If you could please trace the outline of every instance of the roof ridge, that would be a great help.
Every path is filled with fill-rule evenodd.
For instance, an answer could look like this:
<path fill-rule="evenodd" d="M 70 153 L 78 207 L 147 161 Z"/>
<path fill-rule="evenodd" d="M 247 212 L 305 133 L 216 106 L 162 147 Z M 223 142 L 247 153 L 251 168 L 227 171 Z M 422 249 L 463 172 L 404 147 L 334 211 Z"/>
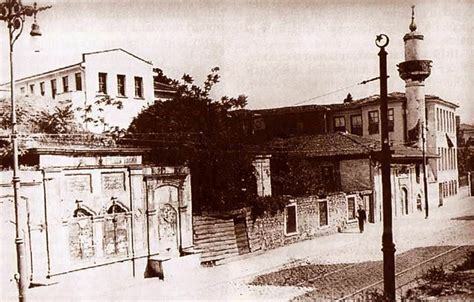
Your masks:
<path fill-rule="evenodd" d="M 136 58 L 142 61 L 151 65 L 153 65 L 154 64 L 150 61 L 144 59 L 124 49 L 119 47 L 120 48 L 115 48 L 107 49 L 96 51 L 82 53 L 83 61 L 84 63 L 84 58 L 86 55 L 90 55 L 108 52 L 114 51 L 118 51 L 119 50 L 124 52 L 131 56 Z"/>

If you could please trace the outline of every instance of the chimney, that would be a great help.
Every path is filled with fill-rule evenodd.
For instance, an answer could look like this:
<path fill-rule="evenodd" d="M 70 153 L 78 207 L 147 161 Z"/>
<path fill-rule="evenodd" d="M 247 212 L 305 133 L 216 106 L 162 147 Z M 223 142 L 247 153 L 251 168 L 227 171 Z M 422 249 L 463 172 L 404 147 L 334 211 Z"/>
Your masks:
<path fill-rule="evenodd" d="M 352 96 L 349 92 L 346 98 L 345 98 L 343 102 L 346 103 L 351 103 L 353 100 Z"/>

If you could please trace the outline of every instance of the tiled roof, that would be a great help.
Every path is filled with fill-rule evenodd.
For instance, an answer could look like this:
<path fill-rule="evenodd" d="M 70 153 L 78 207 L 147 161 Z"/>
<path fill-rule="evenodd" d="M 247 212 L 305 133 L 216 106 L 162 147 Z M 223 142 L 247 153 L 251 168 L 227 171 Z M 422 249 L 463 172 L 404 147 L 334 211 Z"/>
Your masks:
<path fill-rule="evenodd" d="M 345 103 L 339 103 L 324 105 L 328 109 L 332 110 L 353 109 L 361 107 L 365 105 L 378 104 L 380 101 L 380 95 L 373 95 L 368 97 L 360 99 Z M 406 102 L 405 93 L 399 92 L 388 93 L 388 102 Z M 451 106 L 458 107 L 457 105 L 451 102 L 442 99 L 437 96 L 431 95 L 426 95 L 425 98 L 428 101 L 435 101 L 443 103 Z"/>
<path fill-rule="evenodd" d="M 254 146 L 255 148 L 264 153 L 276 154 L 280 153 L 297 155 L 301 155 L 309 157 L 346 156 L 344 155 L 367 155 L 371 152 L 367 147 L 345 136 L 345 134 L 337 132 L 339 133 L 314 135 L 296 136 L 288 138 L 278 138 L 259 146 Z"/>
<path fill-rule="evenodd" d="M 380 96 L 378 95 L 373 95 L 368 97 L 351 101 L 352 102 L 341 103 L 337 103 L 325 105 L 323 105 L 327 108 L 331 110 L 344 109 L 351 109 L 358 108 L 365 105 L 376 104 L 380 101 Z M 406 101 L 405 94 L 403 93 L 397 92 L 393 92 L 395 93 L 390 93 L 388 96 L 388 100 L 389 102 L 398 101 L 402 101 L 402 102 Z"/>
<path fill-rule="evenodd" d="M 85 62 L 85 56 L 116 51 L 121 51 L 129 55 L 150 65 L 152 65 L 152 62 L 144 59 L 124 49 L 120 48 L 115 48 L 113 49 L 109 49 L 98 51 L 83 53 L 82 54 L 82 60 L 83 61 L 72 64 L 56 68 L 42 72 L 37 74 L 31 75 L 15 80 L 15 83 L 19 82 L 33 78 L 57 72 L 71 68 L 78 67 L 82 66 L 80 65 Z M 1 83 L 0 86 L 3 86 L 8 84 L 11 82 L 4 82 L 6 83 Z"/>
<path fill-rule="evenodd" d="M 336 103 L 324 105 L 319 105 L 315 104 L 309 105 L 293 106 L 276 108 L 252 110 L 253 113 L 257 114 L 268 115 L 272 115 L 290 113 L 310 112 L 321 111 L 339 110 L 360 108 L 361 106 L 374 104 L 378 104 L 380 100 L 380 95 L 373 95 L 368 97 L 351 101 L 352 102 L 340 103 Z M 388 95 L 388 102 L 406 102 L 405 93 L 399 92 L 393 92 Z M 425 97 L 427 101 L 437 101 L 451 106 L 458 107 L 455 103 L 449 102 L 438 97 L 433 95 L 426 95 Z"/>
<path fill-rule="evenodd" d="M 469 131 L 470 131 L 474 130 L 474 125 L 463 123 L 461 123 L 460 126 L 460 130 Z"/>
<path fill-rule="evenodd" d="M 329 110 L 324 106 L 320 105 L 304 105 L 300 106 L 296 106 L 284 107 L 276 108 L 264 109 L 260 109 L 252 110 L 252 112 L 256 114 L 269 115 L 274 115 L 290 113 L 312 112 L 317 111 L 325 111 Z"/>
<path fill-rule="evenodd" d="M 335 133 L 315 135 L 296 136 L 288 138 L 278 138 L 266 143 L 254 146 L 252 149 L 261 153 L 299 155 L 307 157 L 356 156 L 366 156 L 381 151 L 381 145 L 380 141 L 362 137 L 347 133 L 339 132 Z M 418 149 L 402 145 L 391 145 L 392 158 L 397 159 L 422 159 L 422 151 Z M 437 154 L 427 154 L 426 157 L 437 157 Z"/>
<path fill-rule="evenodd" d="M 390 147 L 393 158 L 422 158 L 422 152 L 420 149 L 399 144 L 395 144 Z M 342 134 L 355 142 L 368 148 L 373 152 L 377 152 L 381 151 L 381 141 L 346 133 Z M 426 157 L 438 157 L 436 154 L 426 153 Z"/>

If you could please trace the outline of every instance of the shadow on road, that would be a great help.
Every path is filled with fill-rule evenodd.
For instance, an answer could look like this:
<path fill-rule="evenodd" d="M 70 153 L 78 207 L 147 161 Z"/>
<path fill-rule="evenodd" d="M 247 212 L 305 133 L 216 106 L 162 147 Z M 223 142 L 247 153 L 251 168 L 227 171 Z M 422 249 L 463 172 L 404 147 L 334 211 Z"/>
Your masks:
<path fill-rule="evenodd" d="M 451 218 L 451 220 L 458 220 L 467 221 L 474 220 L 474 216 L 460 216 L 462 217 Z"/>

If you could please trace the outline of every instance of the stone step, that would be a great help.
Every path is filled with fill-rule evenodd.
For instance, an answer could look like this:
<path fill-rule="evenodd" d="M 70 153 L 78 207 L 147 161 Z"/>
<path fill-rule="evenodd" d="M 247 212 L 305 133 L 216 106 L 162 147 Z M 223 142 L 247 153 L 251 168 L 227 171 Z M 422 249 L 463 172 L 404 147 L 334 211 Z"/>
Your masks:
<path fill-rule="evenodd" d="M 189 275 L 195 273 L 201 269 L 201 257 L 199 253 L 195 253 L 179 257 L 170 257 L 163 255 L 154 256 L 150 258 L 147 271 L 148 273 L 148 277 L 157 277 L 163 280 L 174 280 L 179 279 L 185 277 L 189 277 Z"/>

